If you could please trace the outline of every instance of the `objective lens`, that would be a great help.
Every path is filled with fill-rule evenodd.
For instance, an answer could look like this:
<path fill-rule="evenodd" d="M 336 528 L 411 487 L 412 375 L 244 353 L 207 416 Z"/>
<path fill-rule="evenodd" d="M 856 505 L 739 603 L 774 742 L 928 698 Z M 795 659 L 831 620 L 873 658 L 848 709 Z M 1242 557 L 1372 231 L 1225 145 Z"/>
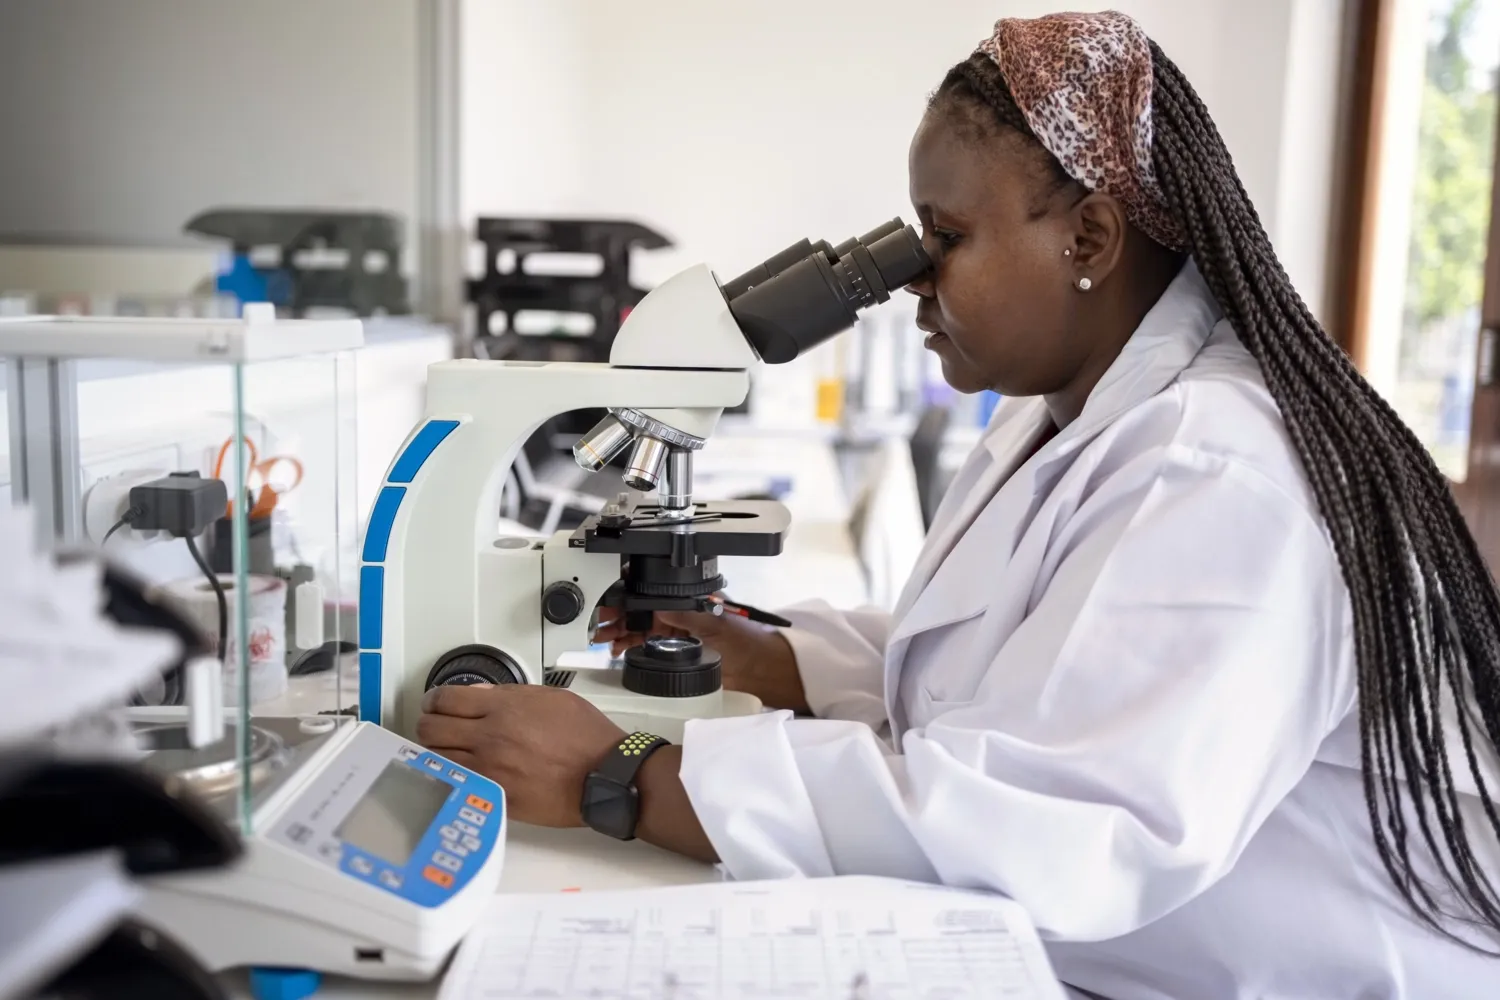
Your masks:
<path fill-rule="evenodd" d="M 665 517 L 686 517 L 692 514 L 692 480 L 693 452 L 683 448 L 671 448 L 665 466 L 665 478 L 659 488 L 659 505 Z"/>
<path fill-rule="evenodd" d="M 583 436 L 573 447 L 573 455 L 577 464 L 586 471 L 596 472 L 604 468 L 631 443 L 631 433 L 614 415 L 608 415 Z"/>
<path fill-rule="evenodd" d="M 933 265 L 911 225 L 893 229 L 889 222 L 871 233 L 887 232 L 869 244 L 859 243 L 832 263 L 824 253 L 812 253 L 730 301 L 731 313 L 764 362 L 775 364 L 786 363 L 853 325 L 860 310 L 888 300 L 892 290 L 904 287 L 927 273 Z"/>
<path fill-rule="evenodd" d="M 636 440 L 628 462 L 628 468 L 623 478 L 626 485 L 633 489 L 643 492 L 649 492 L 657 487 L 668 450 L 668 446 L 660 440 L 642 434 Z"/>

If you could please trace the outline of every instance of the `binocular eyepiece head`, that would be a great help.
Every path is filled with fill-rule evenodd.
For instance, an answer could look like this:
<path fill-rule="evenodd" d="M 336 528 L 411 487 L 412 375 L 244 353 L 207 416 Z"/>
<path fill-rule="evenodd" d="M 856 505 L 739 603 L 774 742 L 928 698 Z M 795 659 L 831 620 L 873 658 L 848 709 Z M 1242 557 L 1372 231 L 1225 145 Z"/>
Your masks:
<path fill-rule="evenodd" d="M 787 363 L 853 325 L 861 310 L 888 300 L 892 292 L 924 277 L 933 266 L 915 230 L 896 218 L 860 237 L 831 247 L 825 242 L 800 241 L 720 287 L 738 324 L 762 360 L 771 364 Z"/>

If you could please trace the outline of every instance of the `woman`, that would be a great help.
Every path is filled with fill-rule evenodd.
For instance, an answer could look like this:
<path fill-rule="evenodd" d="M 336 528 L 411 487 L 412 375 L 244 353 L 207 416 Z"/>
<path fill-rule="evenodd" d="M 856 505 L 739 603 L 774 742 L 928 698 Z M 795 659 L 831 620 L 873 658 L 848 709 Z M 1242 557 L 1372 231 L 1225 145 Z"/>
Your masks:
<path fill-rule="evenodd" d="M 980 447 L 957 477 L 895 614 L 805 606 L 782 633 L 736 620 L 664 620 L 722 650 L 727 682 L 789 712 L 690 724 L 683 746 L 658 749 L 641 768 L 638 836 L 687 855 L 721 861 L 735 877 L 877 873 L 994 889 L 1021 901 L 1039 924 L 1063 981 L 1108 998 L 1497 997 L 1500 900 L 1497 896 L 1496 738 L 1500 723 L 1500 600 L 1442 477 L 1419 444 L 1320 329 L 1285 277 L 1208 113 L 1175 67 L 1130 19 L 1114 13 L 999 21 L 993 36 L 943 80 L 911 145 L 910 186 L 936 276 L 918 285 L 919 323 L 956 389 L 994 388 L 1006 397 Z M 577 826 L 582 782 L 623 734 L 565 691 L 520 688 L 434 691 L 419 736 L 498 778 L 521 821 Z"/>

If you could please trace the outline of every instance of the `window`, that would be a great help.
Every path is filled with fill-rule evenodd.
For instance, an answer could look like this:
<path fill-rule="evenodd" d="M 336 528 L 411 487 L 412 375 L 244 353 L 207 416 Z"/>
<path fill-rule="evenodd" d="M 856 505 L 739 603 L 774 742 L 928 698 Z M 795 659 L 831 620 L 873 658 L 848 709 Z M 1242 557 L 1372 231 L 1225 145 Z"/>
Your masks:
<path fill-rule="evenodd" d="M 1366 145 L 1357 252 L 1360 273 L 1352 292 L 1356 301 L 1348 342 L 1357 364 L 1429 449 L 1438 465 L 1459 485 L 1469 478 L 1477 362 L 1481 349 L 1494 182 L 1497 69 L 1500 65 L 1500 0 L 1375 0 L 1357 5 L 1369 43 L 1363 71 L 1372 75 L 1363 91 L 1368 102 Z"/>

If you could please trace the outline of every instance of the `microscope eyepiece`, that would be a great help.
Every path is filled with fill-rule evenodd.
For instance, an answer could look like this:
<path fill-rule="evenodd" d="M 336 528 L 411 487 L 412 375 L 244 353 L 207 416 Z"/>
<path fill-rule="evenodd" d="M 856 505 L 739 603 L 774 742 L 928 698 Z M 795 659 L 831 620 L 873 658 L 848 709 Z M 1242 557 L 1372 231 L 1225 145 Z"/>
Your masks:
<path fill-rule="evenodd" d="M 826 240 L 813 245 L 808 239 L 803 239 L 721 286 L 726 299 L 731 300 L 747 291 L 752 287 L 773 277 L 784 269 L 818 250 L 829 251 Z"/>
<path fill-rule="evenodd" d="M 843 257 L 857 246 L 862 245 L 868 248 L 886 236 L 902 230 L 905 226 L 899 218 L 894 218 L 858 238 L 851 238 L 833 248 L 832 255 L 833 260 Z"/>
<path fill-rule="evenodd" d="M 853 325 L 859 311 L 887 300 L 893 292 L 924 276 L 933 266 L 915 230 L 895 219 L 868 234 L 835 260 L 823 252 L 813 252 L 729 300 L 730 311 L 762 360 L 771 364 L 786 363 Z"/>
<path fill-rule="evenodd" d="M 888 288 L 895 289 L 903 288 L 926 275 L 932 267 L 932 262 L 921 242 L 920 237 L 912 227 L 899 225 L 899 220 L 892 220 L 898 228 L 889 229 L 877 239 L 872 240 L 867 236 L 860 241 L 868 249 L 878 271 Z"/>

